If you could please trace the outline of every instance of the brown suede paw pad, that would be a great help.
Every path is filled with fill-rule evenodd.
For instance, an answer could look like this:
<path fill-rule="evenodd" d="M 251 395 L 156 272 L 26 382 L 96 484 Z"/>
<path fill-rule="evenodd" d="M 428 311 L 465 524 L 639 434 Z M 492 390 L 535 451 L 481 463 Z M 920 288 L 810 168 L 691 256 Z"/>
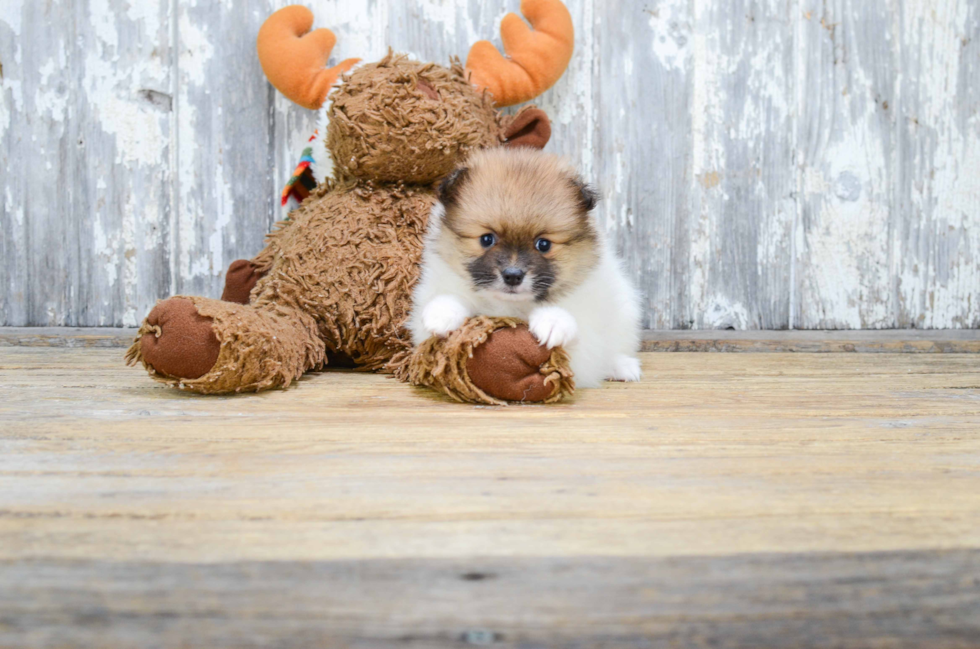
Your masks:
<path fill-rule="evenodd" d="M 467 373 L 474 384 L 488 394 L 502 400 L 520 402 L 541 402 L 549 398 L 558 385 L 545 382 L 546 378 L 539 370 L 550 359 L 551 351 L 540 345 L 524 324 L 513 328 L 507 327 L 499 329 L 490 334 L 486 341 L 473 349 L 472 356 L 466 364 Z"/>
<path fill-rule="evenodd" d="M 147 317 L 142 329 L 143 333 L 139 341 L 141 355 L 144 362 L 160 374 L 179 379 L 196 379 L 208 373 L 217 361 L 220 350 L 220 344 L 212 328 L 212 319 L 200 315 L 192 302 L 185 298 L 171 298 L 157 304 Z"/>

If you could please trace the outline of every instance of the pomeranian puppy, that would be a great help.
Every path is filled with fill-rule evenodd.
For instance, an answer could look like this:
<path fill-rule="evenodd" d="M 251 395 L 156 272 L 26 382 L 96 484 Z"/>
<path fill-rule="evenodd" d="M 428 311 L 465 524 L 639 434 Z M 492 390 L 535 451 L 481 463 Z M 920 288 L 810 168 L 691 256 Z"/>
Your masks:
<path fill-rule="evenodd" d="M 413 293 L 413 310 L 408 324 L 416 346 L 433 335 L 444 337 L 461 326 L 470 316 L 483 315 L 526 319 L 531 333 L 547 348 L 562 346 L 568 352 L 577 387 L 598 387 L 603 380 L 637 381 L 642 373 L 636 354 L 640 346 L 638 295 L 591 215 L 597 198 L 570 167 L 556 157 L 531 149 L 498 148 L 481 150 L 442 182 L 429 222 L 420 280 Z"/>

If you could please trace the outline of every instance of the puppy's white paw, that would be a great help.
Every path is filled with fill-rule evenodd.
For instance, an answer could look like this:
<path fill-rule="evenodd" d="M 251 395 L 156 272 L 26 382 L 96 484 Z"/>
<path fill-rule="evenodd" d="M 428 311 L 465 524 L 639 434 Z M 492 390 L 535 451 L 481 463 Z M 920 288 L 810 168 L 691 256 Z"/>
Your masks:
<path fill-rule="evenodd" d="M 575 339 L 578 333 L 576 320 L 567 310 L 554 306 L 536 308 L 529 316 L 529 327 L 530 331 L 540 343 L 550 349 L 556 347 L 566 345 Z"/>
<path fill-rule="evenodd" d="M 442 295 L 436 297 L 425 306 L 422 315 L 422 326 L 428 333 L 441 337 L 445 337 L 451 332 L 460 328 L 470 315 L 470 311 L 458 298 L 448 295 Z"/>
<path fill-rule="evenodd" d="M 635 382 L 641 379 L 642 373 L 640 361 L 636 358 L 624 355 L 617 355 L 614 359 L 612 373 L 608 380 L 614 381 Z"/>

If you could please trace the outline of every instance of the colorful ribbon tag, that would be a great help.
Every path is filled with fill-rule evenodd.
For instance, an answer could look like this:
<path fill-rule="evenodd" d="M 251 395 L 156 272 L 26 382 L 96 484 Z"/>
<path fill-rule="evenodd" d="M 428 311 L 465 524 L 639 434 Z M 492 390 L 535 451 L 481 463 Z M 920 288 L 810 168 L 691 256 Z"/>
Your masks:
<path fill-rule="evenodd" d="M 313 148 L 312 144 L 304 149 L 299 163 L 282 191 L 281 204 L 285 208 L 292 198 L 295 202 L 293 209 L 303 202 L 317 186 L 317 182 L 314 176 L 312 166 L 316 164 L 313 154 Z M 318 139 L 319 129 L 317 129 L 307 142 L 312 143 Z"/>

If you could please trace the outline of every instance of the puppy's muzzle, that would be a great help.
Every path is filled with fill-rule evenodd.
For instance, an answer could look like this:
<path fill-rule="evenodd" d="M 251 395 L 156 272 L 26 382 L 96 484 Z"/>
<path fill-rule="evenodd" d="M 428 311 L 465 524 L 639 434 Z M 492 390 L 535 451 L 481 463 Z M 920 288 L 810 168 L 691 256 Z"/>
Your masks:
<path fill-rule="evenodd" d="M 506 285 L 512 287 L 516 287 L 521 284 L 525 276 L 525 271 L 514 267 L 510 267 L 501 271 L 501 277 Z"/>

